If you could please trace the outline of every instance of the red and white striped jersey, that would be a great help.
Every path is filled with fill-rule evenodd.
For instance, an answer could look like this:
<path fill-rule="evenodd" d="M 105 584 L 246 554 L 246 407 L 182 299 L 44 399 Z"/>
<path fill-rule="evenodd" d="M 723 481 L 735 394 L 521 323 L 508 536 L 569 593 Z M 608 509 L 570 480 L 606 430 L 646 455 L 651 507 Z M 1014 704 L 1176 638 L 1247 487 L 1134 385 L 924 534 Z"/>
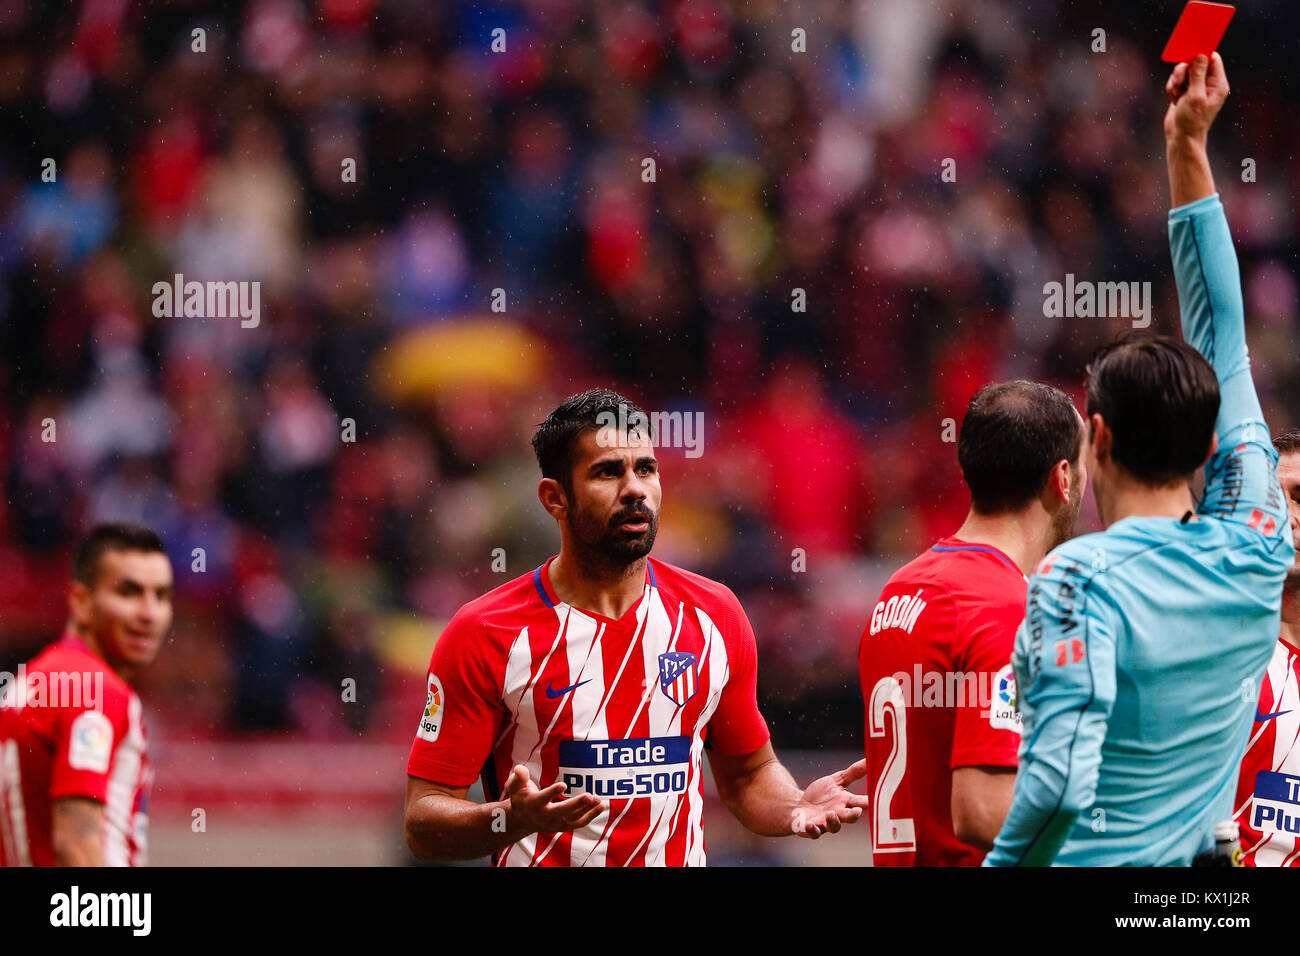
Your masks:
<path fill-rule="evenodd" d="M 481 774 L 488 800 L 497 800 L 513 765 L 524 764 L 540 789 L 563 780 L 569 796 L 588 791 L 602 798 L 608 808 L 584 829 L 566 833 L 529 835 L 494 856 L 496 866 L 704 865 L 702 748 L 730 755 L 752 754 L 770 737 L 756 704 L 756 652 L 754 634 L 734 593 L 717 582 L 648 558 L 644 591 L 638 602 L 618 621 L 560 602 L 548 581 L 548 563 L 462 607 L 436 641 L 428 674 L 426 702 L 408 762 L 408 774 L 450 787 L 467 787 Z"/>
<path fill-rule="evenodd" d="M 1244 866 L 1300 866 L 1300 731 L 1300 652 L 1279 638 L 1261 685 L 1256 718 L 1242 763 L 1238 786 L 1235 816 L 1238 820 Z"/>
<path fill-rule="evenodd" d="M 143 866 L 146 861 L 147 804 L 152 775 L 148 759 L 141 703 L 137 694 L 75 635 L 67 634 L 20 669 L 19 680 L 9 683 L 0 702 L 0 865 L 56 866 L 52 835 L 53 802 L 65 798 L 88 798 L 104 805 L 103 846 L 107 866 Z"/>

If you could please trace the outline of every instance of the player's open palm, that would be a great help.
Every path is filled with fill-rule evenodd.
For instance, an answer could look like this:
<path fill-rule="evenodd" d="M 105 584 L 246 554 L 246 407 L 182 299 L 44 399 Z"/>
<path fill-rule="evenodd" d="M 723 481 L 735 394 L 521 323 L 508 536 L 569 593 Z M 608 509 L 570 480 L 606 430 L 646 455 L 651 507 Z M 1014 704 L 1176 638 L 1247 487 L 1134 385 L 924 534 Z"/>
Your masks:
<path fill-rule="evenodd" d="M 792 814 L 792 832 L 815 840 L 825 832 L 838 832 L 842 825 L 855 822 L 863 813 L 869 802 L 865 795 L 854 793 L 848 789 L 849 784 L 866 776 L 867 764 L 865 758 L 845 769 L 818 779 L 808 786 Z"/>
<path fill-rule="evenodd" d="M 1164 129 L 1167 140 L 1180 136 L 1201 140 L 1205 138 L 1212 123 L 1229 94 L 1229 87 L 1222 58 L 1216 51 L 1208 59 L 1202 56 L 1190 63 L 1178 63 L 1165 84 L 1170 103 L 1164 121 Z"/>
<path fill-rule="evenodd" d="M 560 781 L 542 789 L 538 788 L 525 765 L 515 765 L 505 784 L 503 796 L 511 801 L 511 826 L 527 833 L 551 833 L 579 829 L 594 820 L 604 809 L 604 804 L 597 796 L 583 793 L 566 800 L 563 796 L 567 786 Z"/>

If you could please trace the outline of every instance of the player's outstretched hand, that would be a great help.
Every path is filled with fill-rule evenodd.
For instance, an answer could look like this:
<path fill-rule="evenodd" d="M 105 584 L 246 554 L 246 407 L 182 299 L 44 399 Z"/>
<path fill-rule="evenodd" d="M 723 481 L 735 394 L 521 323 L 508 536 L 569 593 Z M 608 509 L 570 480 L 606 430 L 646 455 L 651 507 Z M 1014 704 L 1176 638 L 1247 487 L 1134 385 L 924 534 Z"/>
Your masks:
<path fill-rule="evenodd" d="M 595 795 L 583 794 L 567 799 L 562 798 L 566 788 L 564 783 L 558 782 L 540 790 L 532 779 L 526 765 L 514 765 L 504 787 L 503 796 L 511 802 L 510 827 L 529 833 L 552 833 L 579 829 L 594 820 L 605 808 L 604 803 Z"/>
<path fill-rule="evenodd" d="M 1208 59 L 1202 55 L 1190 63 L 1180 63 L 1175 66 L 1166 83 L 1166 92 L 1170 102 L 1163 122 L 1167 141 L 1180 137 L 1201 141 L 1205 140 L 1211 125 L 1229 94 L 1229 87 L 1222 58 L 1216 51 Z"/>
<path fill-rule="evenodd" d="M 848 768 L 818 779 L 808 786 L 793 811 L 791 829 L 795 834 L 815 840 L 825 832 L 838 832 L 842 825 L 852 823 L 859 819 L 869 802 L 867 796 L 854 793 L 847 789 L 849 784 L 866 776 L 867 764 L 864 758 Z"/>

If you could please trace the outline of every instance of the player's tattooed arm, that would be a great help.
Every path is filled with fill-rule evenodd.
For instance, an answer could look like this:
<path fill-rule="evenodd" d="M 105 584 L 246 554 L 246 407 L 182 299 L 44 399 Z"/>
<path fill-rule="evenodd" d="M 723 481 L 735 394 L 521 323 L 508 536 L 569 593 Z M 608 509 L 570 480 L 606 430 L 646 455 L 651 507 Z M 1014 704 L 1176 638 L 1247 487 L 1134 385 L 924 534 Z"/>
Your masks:
<path fill-rule="evenodd" d="M 409 776 L 404 816 L 405 833 L 408 846 L 417 858 L 444 862 L 475 859 L 490 855 L 533 833 L 551 833 L 579 829 L 593 821 L 607 807 L 597 797 L 585 793 L 565 800 L 563 783 L 557 783 L 540 790 L 533 781 L 526 767 L 519 765 L 514 768 L 504 787 L 502 801 L 476 803 L 467 799 L 468 787 L 451 787 Z"/>
<path fill-rule="evenodd" d="M 1166 83 L 1166 93 L 1170 101 L 1164 121 L 1172 206 L 1176 208 L 1213 195 L 1216 191 L 1208 159 L 1208 131 L 1230 92 L 1223 63 L 1217 52 L 1209 58 L 1201 57 L 1189 64 L 1181 63 L 1175 67 Z"/>
<path fill-rule="evenodd" d="M 818 779 L 805 790 L 800 789 L 786 768 L 779 762 L 769 742 L 749 755 L 727 755 L 710 751 L 709 760 L 721 801 L 748 829 L 761 835 L 784 836 L 793 833 L 814 839 L 826 832 L 838 832 L 843 824 L 856 822 L 867 803 L 867 797 L 848 791 L 848 784 L 866 775 L 866 761 L 860 761 L 847 769 Z"/>
<path fill-rule="evenodd" d="M 105 865 L 103 842 L 104 808 L 102 804 L 88 798 L 66 798 L 54 800 L 52 814 L 52 844 L 60 866 L 97 867 Z"/>

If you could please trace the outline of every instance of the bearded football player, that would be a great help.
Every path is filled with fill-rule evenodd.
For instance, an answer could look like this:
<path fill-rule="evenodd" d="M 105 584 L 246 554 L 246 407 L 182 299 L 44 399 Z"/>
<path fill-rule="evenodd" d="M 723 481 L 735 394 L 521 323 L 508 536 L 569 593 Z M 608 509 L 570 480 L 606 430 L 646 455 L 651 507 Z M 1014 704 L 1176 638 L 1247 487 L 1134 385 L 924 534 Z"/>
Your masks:
<path fill-rule="evenodd" d="M 595 389 L 570 398 L 550 414 L 532 440 L 542 474 L 537 497 L 560 527 L 561 551 L 536 569 L 463 606 L 440 635 L 432 652 L 424 710 L 409 757 L 405 821 L 407 844 L 419 858 L 446 861 L 491 856 L 495 866 L 704 865 L 702 769 L 705 749 L 721 801 L 746 827 L 760 835 L 820 837 L 858 819 L 868 801 L 846 788 L 865 774 L 865 760 L 801 789 L 776 757 L 756 701 L 756 651 L 754 633 L 735 594 L 717 582 L 651 558 L 661 507 L 660 473 L 644 412 L 616 392 Z M 487 801 L 469 801 L 468 789 L 481 774 Z"/>

